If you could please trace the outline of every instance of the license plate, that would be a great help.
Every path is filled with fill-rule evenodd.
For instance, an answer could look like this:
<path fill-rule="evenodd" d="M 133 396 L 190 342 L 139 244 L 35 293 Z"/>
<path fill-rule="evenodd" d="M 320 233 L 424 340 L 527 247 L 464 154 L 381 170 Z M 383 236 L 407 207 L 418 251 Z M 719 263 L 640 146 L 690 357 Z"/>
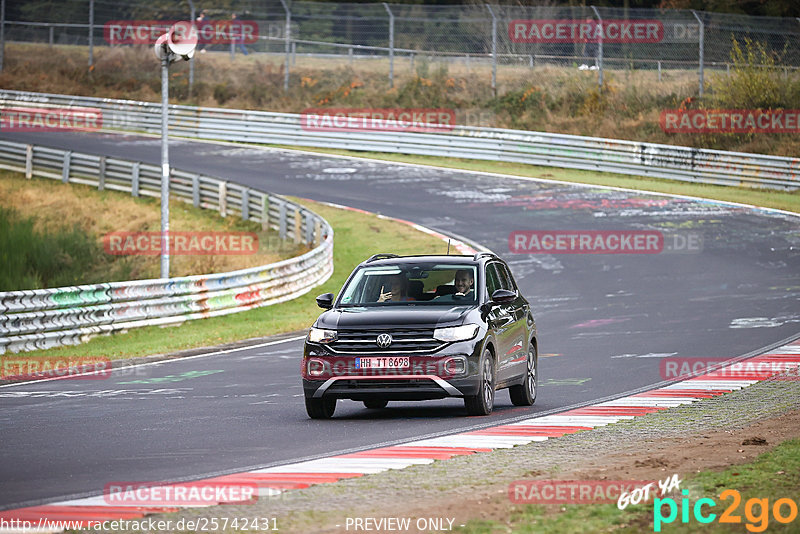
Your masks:
<path fill-rule="evenodd" d="M 355 369 L 406 369 L 410 368 L 410 357 L 362 357 L 360 358 L 355 358 Z"/>

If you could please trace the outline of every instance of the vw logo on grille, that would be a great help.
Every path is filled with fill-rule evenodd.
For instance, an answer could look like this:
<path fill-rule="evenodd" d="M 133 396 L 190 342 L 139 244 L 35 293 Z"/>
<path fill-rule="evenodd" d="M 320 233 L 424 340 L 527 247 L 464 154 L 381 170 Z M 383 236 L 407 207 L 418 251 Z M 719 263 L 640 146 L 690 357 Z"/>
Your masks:
<path fill-rule="evenodd" d="M 385 348 L 389 347 L 392 343 L 392 336 L 386 332 L 382 334 L 378 335 L 376 341 L 377 345 L 381 348 Z"/>

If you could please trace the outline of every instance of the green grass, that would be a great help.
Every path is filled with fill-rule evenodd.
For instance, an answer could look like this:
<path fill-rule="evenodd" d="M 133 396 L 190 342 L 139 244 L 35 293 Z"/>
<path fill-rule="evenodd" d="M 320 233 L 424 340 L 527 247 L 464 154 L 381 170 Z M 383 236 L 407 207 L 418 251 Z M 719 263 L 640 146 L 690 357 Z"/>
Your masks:
<path fill-rule="evenodd" d="M 34 219 L 30 217 L 22 217 L 14 210 L 0 206 L 0 263 L 3 267 L 0 271 L 0 291 L 8 291 L 23 288 L 38 288 L 74 285 L 82 282 L 83 273 L 91 267 L 92 259 L 102 254 L 102 248 L 93 237 L 84 232 L 77 224 L 69 229 L 63 228 L 53 233 L 41 232 L 34 228 Z"/>
<path fill-rule="evenodd" d="M 479 172 L 507 174 L 517 176 L 615 187 L 705 198 L 715 200 L 748 204 L 800 213 L 800 189 L 792 192 L 773 190 L 691 183 L 672 180 L 609 173 L 545 167 L 515 163 L 429 156 L 375 153 L 333 149 L 286 146 L 277 146 L 282 148 L 381 160 L 435 166 Z"/>
<path fill-rule="evenodd" d="M 334 227 L 334 274 L 326 283 L 307 294 L 289 302 L 225 316 L 187 322 L 177 327 L 146 327 L 93 339 L 84 344 L 23 353 L 28 357 L 42 357 L 91 356 L 118 359 L 172 352 L 187 349 L 221 344 L 245 339 L 301 330 L 309 327 L 321 310 L 315 305 L 315 296 L 327 292 L 337 293 L 354 267 L 372 254 L 389 251 L 400 254 L 446 253 L 446 243 L 404 224 L 352 211 L 329 207 L 318 203 L 302 200 L 300 202 L 324 217 Z"/>
<path fill-rule="evenodd" d="M 681 495 L 674 495 L 677 507 L 677 517 L 671 524 L 663 523 L 661 532 L 674 533 L 708 532 L 713 533 L 746 532 L 762 526 L 764 518 L 758 505 L 747 502 L 751 499 L 769 499 L 768 532 L 797 532 L 800 524 L 800 516 L 787 525 L 777 522 L 772 514 L 774 504 L 778 499 L 789 498 L 798 506 L 798 488 L 800 484 L 800 440 L 791 440 L 782 443 L 771 451 L 763 454 L 751 463 L 735 466 L 720 472 L 707 471 L 681 481 L 681 488 L 689 491 L 689 521 L 682 524 L 681 513 Z M 652 502 L 619 510 L 616 504 L 548 506 L 530 504 L 511 508 L 508 520 L 503 523 L 492 520 L 473 520 L 455 531 L 465 534 L 492 534 L 501 532 L 530 533 L 612 532 L 623 533 L 653 532 L 654 506 Z M 733 498 L 720 499 L 720 494 L 727 489 L 739 491 L 742 501 L 731 512 L 742 521 L 738 524 L 722 524 L 718 521 L 722 513 L 734 504 Z M 692 514 L 694 503 L 701 498 L 711 498 L 716 504 L 713 508 L 703 505 L 703 514 L 716 513 L 716 519 L 710 524 L 700 524 Z M 789 516 L 789 505 L 783 504 L 781 514 Z M 663 505 L 663 515 L 668 516 L 668 505 Z M 752 516 L 746 515 L 749 508 Z"/>

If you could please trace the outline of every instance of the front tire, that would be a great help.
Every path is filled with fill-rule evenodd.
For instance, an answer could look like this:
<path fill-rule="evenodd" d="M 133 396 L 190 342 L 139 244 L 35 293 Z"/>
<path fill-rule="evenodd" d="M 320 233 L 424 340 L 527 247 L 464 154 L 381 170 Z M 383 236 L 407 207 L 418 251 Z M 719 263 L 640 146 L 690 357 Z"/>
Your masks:
<path fill-rule="evenodd" d="M 485 349 L 480 362 L 480 383 L 477 395 L 465 397 L 464 401 L 467 412 L 471 416 L 482 416 L 489 415 L 493 409 L 495 390 L 495 378 L 493 358 L 489 348 Z"/>
<path fill-rule="evenodd" d="M 333 398 L 305 398 L 305 403 L 308 416 L 313 419 L 330 419 L 333 415 L 335 411 L 337 399 Z"/>
<path fill-rule="evenodd" d="M 535 347 L 531 342 L 527 359 L 527 366 L 525 378 L 522 384 L 509 387 L 509 391 L 511 402 L 516 406 L 530 406 L 535 403 L 538 386 L 538 364 L 537 353 Z"/>

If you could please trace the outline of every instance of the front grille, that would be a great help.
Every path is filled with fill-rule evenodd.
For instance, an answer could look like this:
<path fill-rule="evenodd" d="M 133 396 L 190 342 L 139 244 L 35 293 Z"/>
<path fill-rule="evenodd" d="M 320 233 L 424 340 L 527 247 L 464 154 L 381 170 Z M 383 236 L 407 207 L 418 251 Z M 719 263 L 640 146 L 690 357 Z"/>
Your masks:
<path fill-rule="evenodd" d="M 336 341 L 328 345 L 332 351 L 341 354 L 354 354 L 358 355 L 365 354 L 398 354 L 427 353 L 434 352 L 446 344 L 433 338 L 434 329 L 403 329 L 381 330 L 338 330 Z M 377 336 L 388 332 L 393 338 L 392 344 L 386 348 L 380 348 L 377 344 Z"/>

